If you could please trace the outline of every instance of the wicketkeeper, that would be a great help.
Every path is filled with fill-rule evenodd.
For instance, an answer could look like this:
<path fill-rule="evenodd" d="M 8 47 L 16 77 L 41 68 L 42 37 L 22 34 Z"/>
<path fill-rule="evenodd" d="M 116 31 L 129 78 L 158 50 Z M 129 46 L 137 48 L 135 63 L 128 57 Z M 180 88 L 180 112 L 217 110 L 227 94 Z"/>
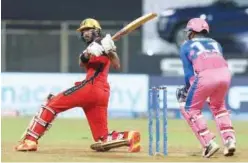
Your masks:
<path fill-rule="evenodd" d="M 183 64 L 186 86 L 177 91 L 177 98 L 181 105 L 181 112 L 184 117 L 190 126 L 203 147 L 203 157 L 210 157 L 219 150 L 219 145 L 214 141 L 215 135 L 208 129 L 206 121 L 203 116 L 201 111 L 206 100 L 209 98 L 209 105 L 215 119 L 216 124 L 221 136 L 224 146 L 224 156 L 232 156 L 236 149 L 235 145 L 236 141 L 234 129 L 232 125 L 229 113 L 226 108 L 225 103 L 225 97 L 231 81 L 231 75 L 229 71 L 227 63 L 223 57 L 222 47 L 218 42 L 211 38 L 207 37 L 209 30 L 209 25 L 205 20 L 198 18 L 193 18 L 188 23 L 186 29 L 188 39 L 181 47 L 180 54 Z"/>

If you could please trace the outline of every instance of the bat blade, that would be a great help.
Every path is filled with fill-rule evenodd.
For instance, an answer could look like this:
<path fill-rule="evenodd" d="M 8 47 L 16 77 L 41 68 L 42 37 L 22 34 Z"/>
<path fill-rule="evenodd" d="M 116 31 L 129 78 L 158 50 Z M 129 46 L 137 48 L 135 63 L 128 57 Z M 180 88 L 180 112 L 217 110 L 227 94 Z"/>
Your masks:
<path fill-rule="evenodd" d="M 113 40 L 115 41 L 119 40 L 122 36 L 127 34 L 131 32 L 139 27 L 148 21 L 156 17 L 158 15 L 155 13 L 151 13 L 147 14 L 138 18 L 131 22 L 119 31 L 113 36 L 112 37 Z"/>

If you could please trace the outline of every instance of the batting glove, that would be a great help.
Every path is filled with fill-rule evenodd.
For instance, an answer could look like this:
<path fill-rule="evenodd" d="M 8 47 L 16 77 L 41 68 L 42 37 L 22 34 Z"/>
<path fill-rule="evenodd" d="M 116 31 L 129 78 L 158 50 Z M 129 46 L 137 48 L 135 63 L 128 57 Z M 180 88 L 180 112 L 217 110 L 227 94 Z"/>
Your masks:
<path fill-rule="evenodd" d="M 86 52 L 87 53 L 91 55 L 98 56 L 102 55 L 104 53 L 104 49 L 103 46 L 102 46 L 99 44 L 95 42 L 93 42 L 87 47 Z"/>
<path fill-rule="evenodd" d="M 101 41 L 102 47 L 104 48 L 104 52 L 107 54 L 111 51 L 116 51 L 116 47 L 113 40 L 112 39 L 111 35 L 109 34 L 107 34 Z"/>

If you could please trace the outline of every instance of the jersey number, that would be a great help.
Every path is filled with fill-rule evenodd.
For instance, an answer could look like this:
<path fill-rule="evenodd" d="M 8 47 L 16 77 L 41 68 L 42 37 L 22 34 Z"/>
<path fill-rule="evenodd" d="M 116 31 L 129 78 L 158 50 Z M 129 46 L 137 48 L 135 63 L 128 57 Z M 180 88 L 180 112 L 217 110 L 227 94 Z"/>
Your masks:
<path fill-rule="evenodd" d="M 200 42 L 195 42 L 192 44 L 191 45 L 192 48 L 196 47 L 199 51 L 198 50 L 197 55 L 201 55 L 200 54 L 205 52 L 209 53 L 213 52 L 217 53 L 216 52 L 220 54 L 221 54 L 220 50 L 218 46 L 217 42 L 212 42 L 207 44 L 212 46 L 212 49 L 206 49 L 202 43 Z"/>

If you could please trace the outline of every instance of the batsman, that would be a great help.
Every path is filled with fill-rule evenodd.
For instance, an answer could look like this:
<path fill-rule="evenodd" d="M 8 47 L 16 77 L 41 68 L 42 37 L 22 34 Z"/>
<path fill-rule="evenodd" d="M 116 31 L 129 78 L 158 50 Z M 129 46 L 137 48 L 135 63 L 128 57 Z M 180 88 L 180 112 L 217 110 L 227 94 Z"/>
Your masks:
<path fill-rule="evenodd" d="M 85 113 L 90 127 L 93 138 L 95 142 L 91 145 L 91 149 L 98 151 L 107 151 L 111 149 L 126 146 L 129 152 L 140 152 L 140 133 L 137 131 L 130 131 L 116 132 L 118 131 L 108 132 L 107 111 L 110 93 L 110 87 L 107 80 L 110 66 L 112 64 L 114 68 L 119 69 L 120 67 L 120 63 L 119 58 L 116 52 L 116 47 L 109 33 L 103 38 L 102 29 L 98 21 L 94 19 L 89 18 L 82 21 L 79 28 L 77 30 L 81 35 L 81 39 L 86 43 L 87 47 L 79 56 L 79 65 L 86 70 L 87 74 L 85 79 L 83 81 L 77 82 L 70 88 L 56 95 L 49 95 L 46 104 L 41 106 L 40 110 L 36 116 L 34 116 L 23 136 L 19 144 L 15 147 L 16 151 L 36 151 L 38 147 L 38 141 L 50 127 L 56 116 L 62 112 L 66 111 L 75 107 L 81 107 Z M 80 125 L 79 123 L 74 125 Z"/>
<path fill-rule="evenodd" d="M 231 81 L 231 75 L 229 71 L 227 63 L 224 58 L 221 45 L 213 39 L 208 37 L 209 29 L 209 25 L 204 19 L 198 18 L 193 18 L 188 23 L 186 27 L 187 41 L 185 41 L 180 50 L 180 57 L 182 59 L 185 77 L 185 87 L 178 90 L 177 93 L 177 98 L 181 105 L 181 113 L 186 120 L 203 147 L 203 156 L 207 158 L 210 157 L 220 149 L 219 145 L 214 141 L 215 135 L 208 129 L 206 121 L 203 116 L 201 111 L 206 100 L 209 99 L 209 105 L 214 117 L 216 124 L 221 136 L 224 147 L 224 156 L 232 156 L 236 149 L 235 145 L 236 141 L 234 129 L 231 122 L 230 115 L 225 106 L 225 97 Z"/>

